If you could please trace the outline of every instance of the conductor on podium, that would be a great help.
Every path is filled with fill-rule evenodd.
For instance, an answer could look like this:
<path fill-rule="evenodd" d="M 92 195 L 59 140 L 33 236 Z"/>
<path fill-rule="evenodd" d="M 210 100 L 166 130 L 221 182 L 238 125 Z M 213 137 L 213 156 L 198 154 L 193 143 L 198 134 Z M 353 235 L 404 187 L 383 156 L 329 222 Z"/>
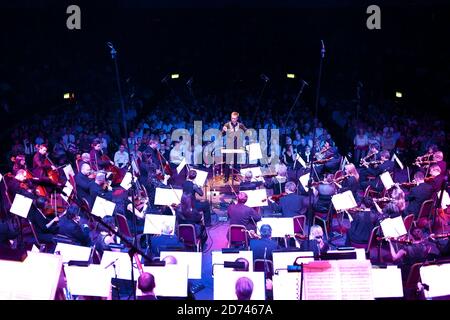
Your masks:
<path fill-rule="evenodd" d="M 239 149 L 243 147 L 244 140 L 242 136 L 241 143 L 238 143 L 237 134 L 235 134 L 241 130 L 242 135 L 247 129 L 244 124 L 238 121 L 239 119 L 239 112 L 231 112 L 231 120 L 224 125 L 221 132 L 227 136 L 227 148 Z M 237 153 L 234 153 L 232 163 L 228 163 L 225 161 L 226 165 L 224 167 L 224 182 L 227 182 L 229 179 L 231 170 L 238 170 L 238 160 Z M 234 139 L 232 140 L 229 143 L 229 139 Z M 226 159 L 227 154 L 224 154 Z"/>

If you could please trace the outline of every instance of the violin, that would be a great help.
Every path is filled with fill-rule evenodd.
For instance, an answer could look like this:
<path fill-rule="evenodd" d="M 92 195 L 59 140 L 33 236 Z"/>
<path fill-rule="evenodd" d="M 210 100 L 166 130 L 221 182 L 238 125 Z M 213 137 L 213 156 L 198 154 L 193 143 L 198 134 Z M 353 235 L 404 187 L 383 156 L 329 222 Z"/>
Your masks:
<path fill-rule="evenodd" d="M 270 201 L 271 200 L 275 202 L 279 203 L 280 199 L 288 194 L 285 192 L 275 195 L 273 195 L 270 197 Z"/>

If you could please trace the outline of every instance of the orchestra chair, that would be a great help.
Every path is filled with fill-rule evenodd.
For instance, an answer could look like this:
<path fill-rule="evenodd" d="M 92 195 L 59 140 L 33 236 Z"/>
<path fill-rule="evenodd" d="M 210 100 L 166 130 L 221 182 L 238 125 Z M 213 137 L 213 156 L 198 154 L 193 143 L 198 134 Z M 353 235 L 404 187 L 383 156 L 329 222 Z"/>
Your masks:
<path fill-rule="evenodd" d="M 117 213 L 116 216 L 117 225 L 120 232 L 121 233 L 126 237 L 128 238 L 132 238 L 133 236 L 130 231 L 126 217 L 124 215 L 120 214 Z"/>
<path fill-rule="evenodd" d="M 248 240 L 247 231 L 246 227 L 242 225 L 232 224 L 229 227 L 227 235 L 228 241 L 228 248 L 239 248 L 243 247 L 246 251 L 248 248 Z"/>
<path fill-rule="evenodd" d="M 325 236 L 325 239 L 328 240 L 329 238 L 328 233 L 327 222 L 326 218 L 323 218 L 319 215 L 317 215 L 318 213 L 314 213 L 313 224 L 313 225 L 317 225 L 321 226 Z M 322 215 L 322 213 L 319 213 L 320 214 Z"/>
<path fill-rule="evenodd" d="M 378 234 L 380 230 L 380 226 L 376 226 L 372 229 L 366 249 L 366 258 L 372 261 L 372 255 L 373 249 L 376 249 L 376 257 L 377 255 L 376 261 L 383 262 L 382 260 L 383 260 L 381 253 L 381 244 L 382 244 L 381 240 L 378 240 L 377 234 Z"/>
<path fill-rule="evenodd" d="M 294 230 L 294 234 L 298 234 L 305 235 L 305 232 L 306 216 L 304 215 L 293 216 Z"/>
<path fill-rule="evenodd" d="M 180 240 L 187 248 L 192 248 L 193 250 L 194 251 L 201 252 L 201 242 L 199 238 L 197 238 L 197 237 L 194 226 L 191 224 L 179 224 L 177 228 L 177 233 Z"/>
<path fill-rule="evenodd" d="M 266 275 L 266 279 L 272 279 L 273 273 L 274 275 L 273 263 L 271 260 L 265 259 L 267 260 L 261 259 L 256 259 L 254 262 L 254 271 L 257 272 L 268 272 L 264 275 Z M 267 264 L 267 269 L 269 270 L 266 270 L 266 266 Z"/>
<path fill-rule="evenodd" d="M 418 217 L 414 220 L 414 224 L 418 227 L 424 229 L 422 228 L 427 228 L 431 231 L 430 219 L 434 203 L 434 199 L 430 199 L 423 202 L 419 211 Z"/>
<path fill-rule="evenodd" d="M 343 176 L 344 176 L 344 174 L 343 170 L 339 170 L 335 172 L 334 176 L 334 180 L 335 180 Z"/>
<path fill-rule="evenodd" d="M 409 236 L 410 230 L 414 222 L 414 214 L 409 214 L 403 219 L 405 227 L 407 231 L 407 235 Z"/>

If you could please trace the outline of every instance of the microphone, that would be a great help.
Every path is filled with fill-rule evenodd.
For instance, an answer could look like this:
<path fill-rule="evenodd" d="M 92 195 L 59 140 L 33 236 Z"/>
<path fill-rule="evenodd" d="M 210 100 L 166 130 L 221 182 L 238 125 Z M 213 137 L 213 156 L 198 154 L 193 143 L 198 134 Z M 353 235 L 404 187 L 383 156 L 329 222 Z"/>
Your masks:
<path fill-rule="evenodd" d="M 263 81 L 268 82 L 270 81 L 270 78 L 264 74 L 261 74 L 260 77 Z"/>
<path fill-rule="evenodd" d="M 301 79 L 302 83 L 307 86 L 309 86 L 309 82 L 308 84 L 305 80 Z"/>
<path fill-rule="evenodd" d="M 109 48 L 114 49 L 112 42 L 108 42 L 106 43 Z"/>
<path fill-rule="evenodd" d="M 325 48 L 323 40 L 321 40 L 322 49 L 321 50 L 321 54 L 322 58 L 324 58 L 326 50 L 325 52 Z"/>
<path fill-rule="evenodd" d="M 167 82 L 169 78 L 169 74 L 167 74 L 161 81 L 161 83 L 167 83 Z"/>
<path fill-rule="evenodd" d="M 193 81 L 193 77 L 190 77 L 186 83 L 187 86 L 190 87 L 191 87 Z"/>
<path fill-rule="evenodd" d="M 106 269 L 115 264 L 119 259 L 120 258 L 116 258 L 116 259 L 107 265 L 104 269 Z"/>

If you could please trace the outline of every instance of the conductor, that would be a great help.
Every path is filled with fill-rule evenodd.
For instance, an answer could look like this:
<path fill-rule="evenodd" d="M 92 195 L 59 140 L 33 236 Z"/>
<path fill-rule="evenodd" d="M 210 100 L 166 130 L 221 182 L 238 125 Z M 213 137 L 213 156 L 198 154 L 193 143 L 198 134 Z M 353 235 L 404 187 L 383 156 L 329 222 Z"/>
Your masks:
<path fill-rule="evenodd" d="M 239 119 L 239 112 L 231 112 L 231 119 L 229 122 L 225 123 L 222 129 L 222 133 L 227 136 L 227 148 L 232 148 L 237 149 L 243 147 L 243 140 L 244 142 L 243 135 L 240 143 L 242 145 L 238 145 L 237 133 L 242 129 L 242 134 L 247 130 L 244 124 L 238 121 Z M 238 166 L 237 154 L 235 153 L 232 160 L 230 164 L 225 160 L 224 175 L 224 180 L 225 184 L 229 179 L 231 169 L 232 170 L 237 170 Z M 226 154 L 223 155 L 226 159 Z"/>

